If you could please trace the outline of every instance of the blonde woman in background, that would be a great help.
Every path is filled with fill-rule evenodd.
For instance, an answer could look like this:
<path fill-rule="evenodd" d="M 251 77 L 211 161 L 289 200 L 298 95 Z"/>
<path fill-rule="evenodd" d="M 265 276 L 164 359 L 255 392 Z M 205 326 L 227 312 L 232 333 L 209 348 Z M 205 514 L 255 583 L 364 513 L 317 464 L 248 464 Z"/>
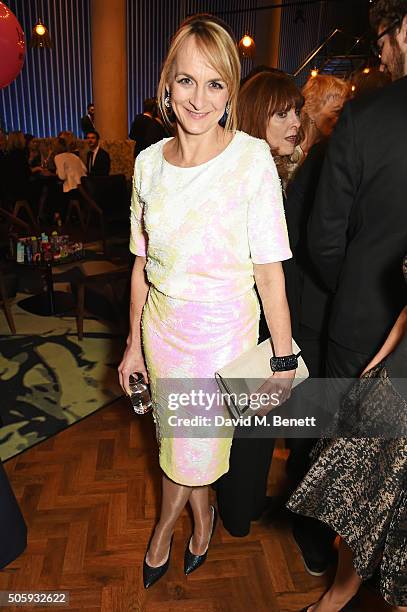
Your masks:
<path fill-rule="evenodd" d="M 64 194 L 68 194 L 73 197 L 73 191 L 80 185 L 82 177 L 87 175 L 87 171 L 85 166 L 79 157 L 74 153 L 77 149 L 77 145 L 75 137 L 69 132 L 61 132 L 57 139 L 55 147 L 55 156 L 54 161 L 58 178 L 63 181 L 63 190 Z"/>
<path fill-rule="evenodd" d="M 301 120 L 304 133 L 304 138 L 300 146 L 304 154 L 307 155 L 312 146 L 318 142 L 330 136 L 337 122 L 343 106 L 346 101 L 350 96 L 351 92 L 351 87 L 350 83 L 342 79 L 328 75 L 319 75 L 309 78 L 302 91 L 305 101 L 302 111 Z"/>

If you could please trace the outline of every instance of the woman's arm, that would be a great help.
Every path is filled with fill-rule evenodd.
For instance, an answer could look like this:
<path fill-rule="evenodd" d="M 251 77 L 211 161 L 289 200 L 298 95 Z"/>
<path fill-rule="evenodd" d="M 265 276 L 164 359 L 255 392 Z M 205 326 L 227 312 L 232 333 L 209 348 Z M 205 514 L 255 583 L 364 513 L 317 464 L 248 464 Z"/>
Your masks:
<path fill-rule="evenodd" d="M 146 257 L 136 256 L 132 271 L 131 284 L 130 313 L 130 329 L 127 341 L 127 346 L 121 363 L 118 368 L 120 385 L 125 392 L 130 396 L 129 379 L 129 375 L 135 372 L 141 372 L 148 383 L 148 378 L 142 350 L 141 335 L 141 319 L 143 308 L 146 302 L 149 289 L 149 285 L 145 273 Z"/>
<path fill-rule="evenodd" d="M 367 366 L 362 373 L 362 375 L 382 361 L 395 349 L 404 336 L 407 331 L 407 305 L 401 312 L 387 338 L 384 344 L 379 351 Z"/>
<path fill-rule="evenodd" d="M 290 314 L 286 295 L 284 274 L 281 262 L 266 264 L 254 264 L 254 274 L 257 287 L 259 293 L 268 327 L 272 338 L 275 356 L 285 356 L 293 354 Z M 295 375 L 295 370 L 274 373 L 270 370 L 270 380 L 258 391 L 271 394 L 277 392 L 281 396 L 280 404 L 290 397 L 292 382 Z"/>
<path fill-rule="evenodd" d="M 56 167 L 56 173 L 59 179 L 64 181 L 67 178 L 64 164 L 62 160 L 57 156 L 59 155 L 55 156 L 54 162 Z"/>
<path fill-rule="evenodd" d="M 260 296 L 265 316 L 270 334 L 273 340 L 274 351 L 276 356 L 283 356 L 292 354 L 292 340 L 290 314 L 286 295 L 284 274 L 281 262 L 265 264 L 254 264 L 254 273 L 256 285 Z"/>

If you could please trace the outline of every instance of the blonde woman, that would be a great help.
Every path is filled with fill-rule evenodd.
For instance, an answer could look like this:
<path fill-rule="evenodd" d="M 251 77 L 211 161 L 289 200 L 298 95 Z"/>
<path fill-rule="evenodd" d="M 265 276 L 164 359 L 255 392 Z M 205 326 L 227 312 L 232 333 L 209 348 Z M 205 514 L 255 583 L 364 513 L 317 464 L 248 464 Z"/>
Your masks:
<path fill-rule="evenodd" d="M 119 372 L 122 388 L 129 394 L 129 375 L 137 370 L 150 381 L 160 449 L 160 465 L 163 471 L 161 516 L 150 541 L 143 568 L 144 584 L 147 589 L 168 570 L 172 537 L 177 519 L 188 500 L 193 512 L 194 530 L 185 550 L 184 570 L 187 575 L 204 563 L 216 520 L 216 511 L 209 503 L 207 486 L 228 471 L 231 436 L 216 431 L 207 437 L 197 435 L 192 427 L 170 437 L 162 435 L 170 412 L 161 384 L 169 379 L 181 379 L 193 389 L 196 379 L 205 380 L 205 392 L 216 394 L 215 371 L 255 345 L 258 337 L 259 304 L 253 287 L 256 280 L 277 356 L 292 356 L 291 329 L 281 261 L 291 257 L 284 216 L 280 184 L 269 146 L 265 142 L 236 131 L 236 105 L 240 74 L 240 66 L 236 46 L 225 25 L 218 19 L 205 15 L 197 15 L 186 20 L 175 34 L 162 70 L 157 98 L 166 121 L 175 125 L 175 137 L 165 139 L 142 151 L 136 159 L 131 214 L 131 250 L 136 256 L 132 277 L 129 337 Z M 270 381 L 270 392 L 280 391 L 283 399 L 289 396 L 294 370 L 276 372 Z M 200 406 L 201 414 L 209 416 L 208 406 Z M 227 118 L 224 129 L 219 122 L 226 113 Z M 195 414 L 190 404 L 185 411 Z"/>
<path fill-rule="evenodd" d="M 302 111 L 301 119 L 304 132 L 304 139 L 301 144 L 301 148 L 304 154 L 307 155 L 312 146 L 318 142 L 330 136 L 337 122 L 343 106 L 347 99 L 350 97 L 351 89 L 350 83 L 339 78 L 327 75 L 319 75 L 309 78 L 302 91 L 305 101 Z"/>
<path fill-rule="evenodd" d="M 87 170 L 81 159 L 73 152 L 76 150 L 76 139 L 70 137 L 70 132 L 61 132 L 61 134 L 57 139 L 55 146 L 55 153 L 54 161 L 58 178 L 63 181 L 63 192 L 71 197 L 76 196 L 73 191 L 77 189 L 81 182 L 81 178 L 87 175 Z"/>

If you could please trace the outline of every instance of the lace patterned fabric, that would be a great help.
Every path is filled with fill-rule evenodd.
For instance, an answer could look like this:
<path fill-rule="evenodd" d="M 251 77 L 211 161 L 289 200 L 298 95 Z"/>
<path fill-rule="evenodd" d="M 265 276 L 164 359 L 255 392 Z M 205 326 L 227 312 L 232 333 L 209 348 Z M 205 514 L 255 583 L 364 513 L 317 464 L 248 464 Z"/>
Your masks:
<path fill-rule="evenodd" d="M 405 335 L 391 355 L 364 375 L 361 381 L 353 386 L 344 399 L 340 414 L 349 427 L 348 435 L 355 435 L 355 438 L 322 439 L 318 442 L 312 454 L 314 463 L 286 505 L 294 512 L 319 519 L 329 525 L 343 538 L 353 551 L 353 565 L 359 576 L 364 580 L 370 577 L 378 570 L 381 593 L 387 602 L 396 606 L 407 606 L 407 438 L 382 439 L 382 437 L 363 437 L 363 431 L 374 432 L 374 427 L 387 419 L 394 424 L 399 419 L 401 432 L 405 431 L 407 408 L 407 396 L 400 394 L 396 387 L 397 380 L 392 380 L 390 364 L 406 379 L 407 369 L 407 335 Z M 403 263 L 404 274 L 407 281 L 407 257 Z"/>

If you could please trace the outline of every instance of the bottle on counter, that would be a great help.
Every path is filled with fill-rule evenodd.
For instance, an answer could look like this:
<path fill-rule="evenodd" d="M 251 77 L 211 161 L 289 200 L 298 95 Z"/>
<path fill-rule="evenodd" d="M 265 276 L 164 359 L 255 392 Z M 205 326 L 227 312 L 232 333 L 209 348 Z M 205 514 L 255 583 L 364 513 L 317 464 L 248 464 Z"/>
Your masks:
<path fill-rule="evenodd" d="M 46 262 L 52 261 L 52 258 L 51 245 L 49 242 L 45 242 L 44 244 L 43 242 L 43 260 Z"/>
<path fill-rule="evenodd" d="M 51 247 L 53 252 L 56 252 L 58 248 L 58 233 L 57 231 L 53 231 L 50 238 Z"/>
<path fill-rule="evenodd" d="M 25 251 L 25 262 L 31 264 L 33 259 L 32 246 L 31 242 L 31 238 L 27 238 L 25 241 L 24 247 Z"/>
<path fill-rule="evenodd" d="M 55 224 L 57 234 L 61 233 L 62 227 L 62 221 L 61 216 L 59 212 L 55 212 L 54 217 L 54 226 Z"/>
<path fill-rule="evenodd" d="M 9 256 L 12 261 L 16 258 L 16 254 L 17 236 L 14 234 L 10 233 L 9 236 Z"/>
<path fill-rule="evenodd" d="M 37 237 L 32 235 L 31 240 L 32 254 L 34 258 L 35 255 L 38 251 L 38 244 Z"/>
<path fill-rule="evenodd" d="M 16 259 L 17 263 L 24 263 L 24 257 L 25 251 L 23 242 L 20 239 L 17 243 L 16 248 Z"/>

